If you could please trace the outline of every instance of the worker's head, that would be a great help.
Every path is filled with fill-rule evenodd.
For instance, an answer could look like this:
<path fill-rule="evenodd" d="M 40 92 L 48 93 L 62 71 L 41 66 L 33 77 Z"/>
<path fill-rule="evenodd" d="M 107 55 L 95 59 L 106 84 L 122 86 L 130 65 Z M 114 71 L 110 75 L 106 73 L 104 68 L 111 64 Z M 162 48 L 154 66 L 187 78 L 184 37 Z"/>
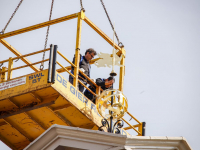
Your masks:
<path fill-rule="evenodd" d="M 114 77 L 110 77 L 106 79 L 105 82 L 105 87 L 108 88 L 112 86 L 115 81 L 115 78 Z"/>
<path fill-rule="evenodd" d="M 86 60 L 89 61 L 93 59 L 96 54 L 97 54 L 95 50 L 91 48 L 90 48 L 86 50 L 85 55 Z"/>

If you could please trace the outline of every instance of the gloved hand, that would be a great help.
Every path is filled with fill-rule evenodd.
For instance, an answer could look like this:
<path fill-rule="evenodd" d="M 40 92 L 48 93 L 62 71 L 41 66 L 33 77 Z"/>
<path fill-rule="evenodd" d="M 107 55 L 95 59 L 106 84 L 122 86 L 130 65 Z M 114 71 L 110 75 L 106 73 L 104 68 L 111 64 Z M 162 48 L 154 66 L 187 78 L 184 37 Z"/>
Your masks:
<path fill-rule="evenodd" d="M 82 68 L 79 69 L 84 73 L 86 71 Z"/>

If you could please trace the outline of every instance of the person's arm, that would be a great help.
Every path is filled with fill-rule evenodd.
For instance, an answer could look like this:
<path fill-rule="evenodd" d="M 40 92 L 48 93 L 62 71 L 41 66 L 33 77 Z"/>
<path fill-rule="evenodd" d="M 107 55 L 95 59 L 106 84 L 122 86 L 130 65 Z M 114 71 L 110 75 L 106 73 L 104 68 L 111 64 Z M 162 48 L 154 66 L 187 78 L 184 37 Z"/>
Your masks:
<path fill-rule="evenodd" d="M 109 80 L 111 81 L 105 81 L 105 85 L 110 85 L 114 83 L 114 80 Z"/>
<path fill-rule="evenodd" d="M 96 78 L 96 83 L 97 85 L 102 87 L 103 86 L 109 85 L 114 83 L 114 81 L 113 80 L 107 81 L 104 80 L 100 78 L 98 78 L 97 80 Z"/>

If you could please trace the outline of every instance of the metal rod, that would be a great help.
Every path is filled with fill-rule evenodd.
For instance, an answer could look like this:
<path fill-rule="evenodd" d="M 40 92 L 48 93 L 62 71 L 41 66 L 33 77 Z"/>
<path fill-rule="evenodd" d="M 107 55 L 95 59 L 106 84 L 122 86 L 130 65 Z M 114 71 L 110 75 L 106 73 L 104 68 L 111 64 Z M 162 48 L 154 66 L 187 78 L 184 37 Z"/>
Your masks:
<path fill-rule="evenodd" d="M 121 67 L 120 68 L 119 82 L 119 89 L 122 93 L 123 91 L 124 78 L 125 74 L 125 60 L 124 55 L 121 56 L 122 58 L 120 62 Z M 123 48 L 122 49 L 123 51 Z"/>
<path fill-rule="evenodd" d="M 26 67 L 38 64 L 42 62 L 48 61 L 50 59 L 44 59 L 46 60 L 35 62 L 37 63 L 34 63 L 27 65 L 19 67 L 17 67 L 10 70 L 14 70 Z"/>
<path fill-rule="evenodd" d="M 128 116 L 129 115 L 136 121 L 140 124 L 141 124 L 143 123 L 138 120 L 131 114 L 127 111 Z"/>
<path fill-rule="evenodd" d="M 138 130 L 133 127 L 135 126 L 133 126 L 127 121 L 123 118 L 121 119 L 124 121 L 131 127 L 140 135 L 142 135 Z"/>
<path fill-rule="evenodd" d="M 85 22 L 92 28 L 103 38 L 112 46 L 113 46 L 113 40 L 111 39 L 102 31 L 91 21 L 85 16 L 84 19 Z M 120 51 L 120 55 L 122 53 L 122 49 L 115 43 L 114 44 L 115 49 L 118 49 Z"/>
<path fill-rule="evenodd" d="M 82 85 L 88 90 L 95 96 L 97 95 L 91 90 L 83 83 L 79 80 L 77 81 Z"/>
<path fill-rule="evenodd" d="M 48 83 L 51 83 L 53 81 L 51 80 L 52 74 L 52 70 L 53 56 L 53 46 L 55 45 L 51 44 L 50 47 L 49 59 L 49 63 L 48 74 L 48 80 L 47 78 Z"/>
<path fill-rule="evenodd" d="M 5 59 L 7 60 L 0 61 L 0 65 L 2 63 L 4 63 L 9 61 L 9 59 Z"/>
<path fill-rule="evenodd" d="M 78 84 L 78 77 L 79 71 L 77 70 L 79 70 L 80 54 L 80 49 L 81 37 L 82 21 L 82 14 L 84 14 L 82 10 L 78 15 L 77 26 L 76 42 L 75 57 L 75 61 L 74 65 L 75 63 L 74 72 L 75 78 L 73 78 L 73 86 L 77 88 Z"/>
<path fill-rule="evenodd" d="M 12 79 L 12 70 L 11 70 L 13 67 L 13 61 L 11 56 L 9 59 L 8 68 L 8 70 L 7 81 L 11 79 Z"/>
<path fill-rule="evenodd" d="M 44 62 L 49 60 L 50 59 L 45 59 L 45 60 L 34 63 L 27 65 L 22 66 L 11 69 L 11 70 L 15 70 L 19 69 L 33 65 L 40 64 L 38 63 Z M 9 71 L 7 70 L 5 71 L 3 72 L 5 72 Z"/>
<path fill-rule="evenodd" d="M 101 58 L 95 58 L 97 59 L 93 59 L 88 63 L 92 64 L 96 63 L 94 62 L 100 59 L 103 59 Z M 56 70 L 58 71 L 56 72 L 61 73 L 63 72 L 66 71 L 62 68 Z M 66 70 L 71 70 L 71 66 L 68 66 L 64 68 L 68 69 Z"/>
<path fill-rule="evenodd" d="M 66 71 L 73 77 L 75 77 L 72 73 L 63 66 L 57 61 L 58 66 L 59 65 Z"/>
<path fill-rule="evenodd" d="M 63 55 L 58 51 L 56 52 L 62 57 L 74 67 L 77 67 Z"/>
<path fill-rule="evenodd" d="M 98 85 L 86 75 L 79 69 L 79 73 L 81 73 L 88 81 L 89 79 L 89 83 L 90 82 L 97 87 L 98 87 Z"/>
<path fill-rule="evenodd" d="M 67 69 L 67 70 L 71 70 L 71 66 L 68 66 L 63 68 L 60 68 L 56 70 L 59 73 L 65 72 L 66 70 L 65 69 Z M 64 69 L 64 68 L 66 68 Z"/>
<path fill-rule="evenodd" d="M 18 57 L 14 57 L 13 60 L 23 58 L 21 57 L 25 57 L 33 55 L 44 52 L 50 50 L 50 48 L 44 50 L 42 50 L 35 52 L 24 55 Z"/>
<path fill-rule="evenodd" d="M 17 56 L 21 56 L 22 54 L 19 52 L 6 41 L 4 39 L 0 39 L 0 42 L 13 53 Z M 32 63 L 26 58 L 21 58 L 21 59 L 24 63 L 28 65 Z M 35 71 L 38 72 L 36 71 L 40 71 L 39 68 L 35 67 L 37 66 L 31 65 L 30 68 L 31 68 Z"/>
<path fill-rule="evenodd" d="M 65 21 L 76 18 L 78 15 L 78 13 L 74 13 L 76 14 L 73 14 L 59 18 L 49 21 L 45 22 L 35 25 L 24 28 L 17 30 L 6 33 L 1 35 L 0 33 L 0 39 L 9 37 L 23 33 L 31 31 L 37 29 L 45 27 L 51 25 Z"/>
<path fill-rule="evenodd" d="M 42 50 L 35 52 L 24 55 L 23 55 L 16 57 L 12 58 L 12 60 L 18 59 L 29 56 L 40 53 L 46 51 L 50 50 L 50 48 L 44 50 Z M 6 62 L 10 61 L 8 60 L 10 59 L 5 59 L 7 60 L 0 61 L 0 64 Z"/>
<path fill-rule="evenodd" d="M 97 95 L 84 84 L 79 80 L 77 81 L 81 84 L 87 89 L 95 96 Z M 63 66 L 57 61 L 58 66 L 59 65 L 65 70 L 73 77 L 76 77 L 74 75 Z M 95 82 L 95 84 L 96 84 L 96 83 Z"/>
<path fill-rule="evenodd" d="M 55 79 L 56 67 L 57 51 L 57 45 L 54 45 L 53 52 L 53 56 L 52 69 L 52 78 L 51 82 L 54 83 L 55 83 Z"/>
<path fill-rule="evenodd" d="M 6 81 L 6 75 L 7 73 L 6 72 L 8 71 L 6 67 L 2 67 L 1 72 L 0 70 L 1 80 L 0 81 L 2 82 Z"/>
<path fill-rule="evenodd" d="M 132 129 L 132 127 L 128 126 L 130 127 L 125 127 L 122 129 L 127 130 Z M 138 124 L 136 125 L 131 125 L 135 128 L 141 126 Z"/>

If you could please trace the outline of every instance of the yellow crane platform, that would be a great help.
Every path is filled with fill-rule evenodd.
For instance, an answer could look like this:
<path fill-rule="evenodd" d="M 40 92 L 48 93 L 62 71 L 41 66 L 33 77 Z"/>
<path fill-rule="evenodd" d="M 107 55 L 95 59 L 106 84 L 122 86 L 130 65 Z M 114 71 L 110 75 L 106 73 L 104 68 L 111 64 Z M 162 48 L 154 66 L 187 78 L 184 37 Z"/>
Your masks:
<path fill-rule="evenodd" d="M 102 126 L 102 116 L 98 113 L 96 105 L 85 97 L 84 94 L 77 90 L 78 81 L 81 85 L 83 83 L 78 80 L 78 74 L 81 73 L 93 84 L 97 87 L 96 93 L 92 93 L 100 96 L 101 89 L 88 77 L 79 69 L 81 26 L 83 20 L 91 27 L 111 45 L 115 47 L 118 50 L 117 55 L 119 56 L 123 53 L 123 57 L 120 63 L 121 63 L 119 79 L 119 90 L 123 92 L 124 67 L 125 59 L 125 49 L 116 44 L 102 31 L 87 18 L 82 10 L 80 12 L 42 23 L 3 34 L 0 34 L 0 42 L 17 56 L 15 57 L 0 61 L 0 64 L 8 63 L 8 67 L 0 67 L 0 140 L 2 141 L 13 150 L 21 150 L 33 141 L 52 125 L 55 124 L 97 130 Z M 75 18 L 78 18 L 77 23 L 77 34 L 75 56 L 75 63 L 70 62 L 66 57 L 56 50 L 55 45 L 50 48 L 35 52 L 23 55 L 3 39 L 12 36 L 20 34 L 40 28 Z M 128 112 L 126 113 L 133 118 L 139 124 L 135 125 L 131 125 L 129 122 L 122 118 L 129 126 L 121 129 L 121 134 L 130 134 L 125 130 L 134 129 L 138 134 L 140 136 L 144 135 L 144 123 L 140 122 Z M 50 51 L 50 55 L 48 59 L 33 63 L 30 62 L 26 57 L 36 54 L 51 50 Z M 14 78 L 12 78 L 12 70 L 18 70 L 25 67 L 29 67 L 33 69 L 33 73 Z M 72 65 L 65 68 L 56 59 L 56 54 L 58 54 L 69 63 Z M 74 77 L 74 81 L 73 86 L 61 73 L 65 71 Z M 35 65 L 47 61 L 49 62 L 49 68 L 44 70 L 36 67 Z M 21 59 L 26 65 L 14 68 L 13 67 L 13 60 Z M 70 72 L 71 66 L 73 66 L 74 68 L 74 75 Z M 56 70 L 56 65 L 58 65 L 62 68 Z M 89 63 L 94 64 L 95 59 Z M 83 85 L 87 89 L 91 91 L 87 86 Z"/>
<path fill-rule="evenodd" d="M 1 89 L 12 87 L 5 90 L 0 90 L 0 137 L 2 141 L 14 149 L 21 149 L 26 146 L 41 134 L 52 125 L 55 124 L 78 127 L 82 128 L 93 129 L 98 129 L 98 126 L 101 126 L 101 117 L 98 113 L 95 105 L 89 100 L 61 75 L 56 72 L 56 79 L 54 84 L 47 82 L 48 70 L 44 70 L 39 72 L 38 72 L 14 79 L 7 82 L 1 83 Z"/>

